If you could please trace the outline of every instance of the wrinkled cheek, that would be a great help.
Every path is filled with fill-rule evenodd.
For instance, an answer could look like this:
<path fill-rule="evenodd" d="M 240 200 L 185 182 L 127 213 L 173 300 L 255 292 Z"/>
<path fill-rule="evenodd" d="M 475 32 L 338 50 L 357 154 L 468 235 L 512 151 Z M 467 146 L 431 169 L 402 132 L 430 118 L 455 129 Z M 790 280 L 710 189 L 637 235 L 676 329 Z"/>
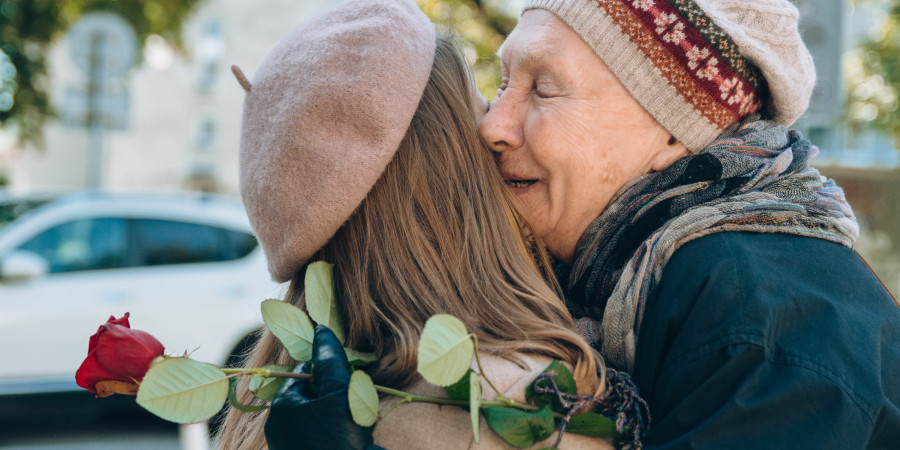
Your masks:
<path fill-rule="evenodd" d="M 585 190 L 595 189 L 599 185 L 609 185 L 616 184 L 623 176 L 622 166 L 616 162 L 618 158 L 608 152 L 615 152 L 615 149 L 601 149 L 594 142 L 584 141 L 579 144 L 573 143 L 568 144 L 572 151 L 566 165 L 566 172 L 568 176 L 570 185 L 577 183 L 577 185 L 568 187 L 572 189 Z"/>
<path fill-rule="evenodd" d="M 609 186 L 621 185 L 622 171 L 618 165 L 605 161 L 594 171 L 595 175 L 595 181 L 599 184 Z"/>
<path fill-rule="evenodd" d="M 553 209 L 547 185 L 542 182 L 540 182 L 531 189 L 533 190 L 524 195 L 518 197 L 522 205 L 524 214 L 535 233 L 542 238 L 552 231 L 552 213 Z"/>

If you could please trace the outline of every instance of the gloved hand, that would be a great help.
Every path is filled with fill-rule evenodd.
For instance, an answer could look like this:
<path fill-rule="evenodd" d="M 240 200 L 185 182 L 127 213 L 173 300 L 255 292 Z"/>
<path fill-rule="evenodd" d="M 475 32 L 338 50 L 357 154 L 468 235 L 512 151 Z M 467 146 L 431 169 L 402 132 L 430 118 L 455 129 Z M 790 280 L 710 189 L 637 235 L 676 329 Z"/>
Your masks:
<path fill-rule="evenodd" d="M 342 346 L 332 331 L 320 325 L 316 329 L 313 343 L 312 372 L 314 381 L 290 378 L 283 384 L 270 408 L 263 430 L 270 450 L 317 449 L 358 449 L 374 448 L 371 428 L 360 426 L 353 421 L 349 407 L 348 392 L 351 372 L 349 364 Z M 309 362 L 298 365 L 294 370 L 295 373 L 308 373 Z"/>

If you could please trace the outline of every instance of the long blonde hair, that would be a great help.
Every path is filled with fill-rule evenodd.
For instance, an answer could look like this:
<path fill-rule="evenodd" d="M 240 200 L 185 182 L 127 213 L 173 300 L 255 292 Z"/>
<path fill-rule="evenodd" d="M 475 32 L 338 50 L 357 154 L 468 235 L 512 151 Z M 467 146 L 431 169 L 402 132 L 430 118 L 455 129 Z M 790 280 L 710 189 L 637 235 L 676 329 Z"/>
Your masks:
<path fill-rule="evenodd" d="M 313 260 L 324 260 L 335 265 L 335 290 L 346 328 L 346 345 L 357 350 L 375 353 L 379 359 L 374 367 L 365 369 L 377 384 L 403 389 L 418 380 L 416 357 L 419 336 L 428 317 L 443 313 L 457 316 L 479 339 L 479 350 L 515 360 L 516 353 L 534 353 L 572 363 L 580 394 L 595 394 L 599 389 L 597 354 L 574 332 L 574 322 L 557 294 L 546 255 L 534 241 L 512 195 L 504 185 L 492 157 L 479 138 L 476 129 L 471 76 L 458 46 L 451 37 L 439 36 L 431 75 L 410 127 L 395 156 L 357 211 Z M 242 413 L 230 408 L 220 434 L 222 448 L 265 449 L 263 430 L 266 413 Z M 270 332 L 264 332 L 248 359 L 247 366 L 258 367 L 267 364 L 295 364 Z M 285 300 L 305 310 L 302 269 L 292 280 Z M 258 402 L 243 388 L 238 395 L 245 402 Z"/>

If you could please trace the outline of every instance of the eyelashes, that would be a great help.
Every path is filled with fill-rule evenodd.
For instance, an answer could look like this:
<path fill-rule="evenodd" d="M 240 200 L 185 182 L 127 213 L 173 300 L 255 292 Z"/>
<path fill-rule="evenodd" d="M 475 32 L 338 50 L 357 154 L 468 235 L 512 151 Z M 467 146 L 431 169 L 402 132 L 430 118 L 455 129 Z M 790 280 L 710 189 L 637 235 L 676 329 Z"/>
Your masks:
<path fill-rule="evenodd" d="M 539 98 L 545 99 L 557 96 L 552 93 L 553 89 L 552 88 L 548 90 L 546 87 L 542 87 L 538 80 L 534 80 L 531 86 L 530 93 L 535 95 Z M 503 77 L 501 81 L 501 85 L 497 88 L 497 97 L 500 97 L 508 87 L 508 78 Z"/>

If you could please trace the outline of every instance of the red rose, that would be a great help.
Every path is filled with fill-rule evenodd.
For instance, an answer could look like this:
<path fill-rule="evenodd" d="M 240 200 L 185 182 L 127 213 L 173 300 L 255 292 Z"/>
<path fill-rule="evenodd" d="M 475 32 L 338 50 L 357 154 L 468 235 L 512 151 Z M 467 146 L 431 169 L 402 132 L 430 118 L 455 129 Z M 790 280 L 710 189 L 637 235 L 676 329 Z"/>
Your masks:
<path fill-rule="evenodd" d="M 136 382 L 141 380 L 148 369 L 152 360 L 163 354 L 164 346 L 150 334 L 143 331 L 131 329 L 128 320 L 129 312 L 117 320 L 113 316 L 90 337 L 88 355 L 75 374 L 76 384 L 103 397 L 115 393 L 135 393 L 137 386 Z"/>

